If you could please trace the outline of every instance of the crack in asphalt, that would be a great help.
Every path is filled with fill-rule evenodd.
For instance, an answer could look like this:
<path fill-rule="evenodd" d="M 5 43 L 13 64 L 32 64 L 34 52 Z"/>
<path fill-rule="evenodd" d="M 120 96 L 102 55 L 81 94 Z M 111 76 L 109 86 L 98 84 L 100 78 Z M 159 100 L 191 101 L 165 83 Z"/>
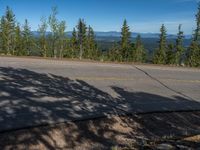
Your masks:
<path fill-rule="evenodd" d="M 160 84 L 160 85 L 173 92 L 184 97 L 188 98 L 190 100 L 195 101 L 193 98 L 187 95 L 172 88 L 168 86 L 164 83 L 160 81 L 160 80 L 155 77 L 154 77 L 146 71 L 134 65 L 135 66 L 131 66 L 134 68 L 145 74 L 146 76 Z"/>

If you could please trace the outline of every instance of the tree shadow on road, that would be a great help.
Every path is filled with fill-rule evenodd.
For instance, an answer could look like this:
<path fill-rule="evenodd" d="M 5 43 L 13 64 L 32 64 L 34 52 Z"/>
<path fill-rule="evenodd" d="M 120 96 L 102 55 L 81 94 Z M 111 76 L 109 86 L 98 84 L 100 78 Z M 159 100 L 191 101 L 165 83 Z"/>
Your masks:
<path fill-rule="evenodd" d="M 33 145 L 42 144 L 48 149 L 59 149 L 61 146 L 65 148 L 75 148 L 77 145 L 86 144 L 85 147 L 96 146 L 111 147 L 109 146 L 119 145 L 120 141 L 120 137 L 131 139 L 137 135 L 133 130 L 137 130 L 140 134 L 157 137 L 160 137 L 166 134 L 157 131 L 153 125 L 149 128 L 147 119 L 140 118 L 133 116 L 129 118 L 123 117 L 119 120 L 119 118 L 95 119 L 111 115 L 123 114 L 128 112 L 134 112 L 155 111 L 160 110 L 165 111 L 172 110 L 178 107 L 185 109 L 189 109 L 200 108 L 200 104 L 197 102 L 188 100 L 185 98 L 176 96 L 172 99 L 157 95 L 141 92 L 129 92 L 119 87 L 111 87 L 119 96 L 118 98 L 114 98 L 110 95 L 81 80 L 71 80 L 71 79 L 51 74 L 43 74 L 24 69 L 19 69 L 0 67 L 0 129 L 1 135 L 7 135 L 7 131 L 17 129 L 50 124 L 60 123 L 68 121 L 70 122 L 59 128 L 61 132 L 59 138 L 55 139 L 57 131 L 53 132 L 49 131 L 46 127 L 38 128 L 30 131 L 29 136 L 25 136 L 27 132 L 16 131 L 13 136 L 3 136 L 0 139 L 0 145 L 3 149 L 7 146 L 13 144 L 14 146 L 25 143 L 28 147 Z M 193 127 L 199 127 L 200 122 L 193 122 L 189 125 L 184 115 L 176 115 L 178 122 L 171 122 L 167 124 L 168 129 L 174 124 L 174 130 L 169 130 L 174 132 L 175 129 L 180 135 L 184 135 L 185 129 L 191 127 L 190 133 L 196 132 Z M 162 123 L 169 120 L 168 118 L 160 116 L 153 115 L 152 120 Z M 191 118 L 200 120 L 198 116 L 193 114 Z M 64 139 L 63 144 L 58 144 L 58 139 Z M 86 122 L 83 120 L 88 120 L 92 118 L 94 119 Z M 183 122 L 187 123 L 187 126 L 183 125 Z M 50 128 L 54 130 L 55 126 Z M 119 129 L 123 127 L 123 131 Z M 90 145 L 92 143 L 95 145 Z"/>

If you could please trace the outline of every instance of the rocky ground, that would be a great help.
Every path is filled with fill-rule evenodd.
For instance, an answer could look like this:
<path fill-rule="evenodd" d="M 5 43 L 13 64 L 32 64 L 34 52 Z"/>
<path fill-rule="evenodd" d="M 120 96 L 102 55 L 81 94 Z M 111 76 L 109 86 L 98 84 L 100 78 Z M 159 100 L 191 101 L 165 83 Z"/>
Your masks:
<path fill-rule="evenodd" d="M 17 149 L 28 149 L 32 150 L 39 149 L 82 149 L 80 150 L 87 149 L 198 149 L 200 146 L 200 112 L 181 112 L 177 113 L 163 113 L 145 114 L 125 116 L 110 116 L 106 118 L 98 118 L 91 120 L 87 120 L 75 122 L 70 122 L 49 126 L 44 126 L 3 133 L 0 134 L 0 146 L 2 150 Z"/>

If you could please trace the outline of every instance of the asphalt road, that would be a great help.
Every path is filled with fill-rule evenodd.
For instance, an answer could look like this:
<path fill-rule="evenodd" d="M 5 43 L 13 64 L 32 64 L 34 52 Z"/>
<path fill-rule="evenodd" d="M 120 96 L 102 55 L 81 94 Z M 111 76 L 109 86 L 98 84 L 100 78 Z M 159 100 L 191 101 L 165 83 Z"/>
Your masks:
<path fill-rule="evenodd" d="M 0 57 L 0 132 L 12 129 L 34 126 L 42 124 L 56 123 L 73 120 L 80 120 L 88 118 L 93 118 L 113 114 L 153 112 L 158 111 L 172 111 L 195 110 L 200 110 L 200 69 L 194 69 L 170 67 L 147 65 L 133 65 L 113 64 L 85 62 L 50 60 L 23 58 Z"/>

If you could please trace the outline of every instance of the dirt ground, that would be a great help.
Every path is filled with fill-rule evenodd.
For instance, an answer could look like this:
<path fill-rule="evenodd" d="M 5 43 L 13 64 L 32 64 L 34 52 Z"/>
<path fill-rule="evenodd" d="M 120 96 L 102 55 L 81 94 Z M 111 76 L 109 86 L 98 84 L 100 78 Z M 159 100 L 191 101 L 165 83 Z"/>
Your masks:
<path fill-rule="evenodd" d="M 172 149 L 196 149 L 200 147 L 200 112 L 181 112 L 177 113 L 159 113 L 138 115 L 122 116 L 110 116 L 106 118 L 97 118 L 97 119 L 65 123 L 52 126 L 46 126 L 3 133 L 0 134 L 0 146 L 2 150 L 17 149 L 28 149 L 32 150 L 39 149 L 45 150 L 62 149 L 132 149 L 157 149 L 165 147 Z"/>

